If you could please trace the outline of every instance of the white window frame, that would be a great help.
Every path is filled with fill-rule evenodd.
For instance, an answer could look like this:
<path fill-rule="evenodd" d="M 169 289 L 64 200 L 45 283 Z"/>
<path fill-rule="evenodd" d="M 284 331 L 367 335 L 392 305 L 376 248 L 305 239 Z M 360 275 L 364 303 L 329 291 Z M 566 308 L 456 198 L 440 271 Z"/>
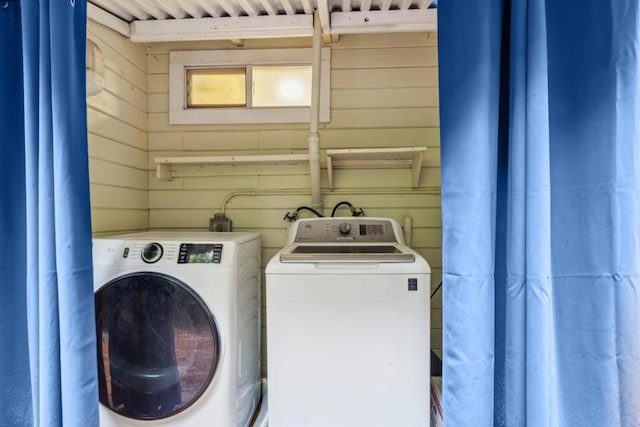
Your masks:
<path fill-rule="evenodd" d="M 240 68 L 249 65 L 255 66 L 282 65 L 312 65 L 312 48 L 297 48 L 290 49 L 221 50 L 201 51 L 171 51 L 169 61 L 169 124 L 241 124 L 274 123 L 300 123 L 309 122 L 311 118 L 310 107 L 264 107 L 256 108 L 246 107 L 186 108 L 186 69 L 195 67 L 228 68 Z M 321 48 L 320 122 L 330 122 L 330 48 Z"/>

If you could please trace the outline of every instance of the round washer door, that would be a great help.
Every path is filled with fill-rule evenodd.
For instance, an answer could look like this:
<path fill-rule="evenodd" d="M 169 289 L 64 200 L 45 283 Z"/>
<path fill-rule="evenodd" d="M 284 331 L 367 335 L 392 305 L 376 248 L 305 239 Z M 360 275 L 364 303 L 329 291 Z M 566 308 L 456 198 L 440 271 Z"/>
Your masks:
<path fill-rule="evenodd" d="M 140 272 L 116 278 L 99 289 L 95 294 L 99 391 L 100 403 L 119 414 L 133 419 L 144 420 L 162 419 L 183 411 L 195 402 L 204 392 L 215 374 L 220 349 L 219 336 L 214 317 L 199 296 L 184 283 L 170 276 L 148 272 Z"/>

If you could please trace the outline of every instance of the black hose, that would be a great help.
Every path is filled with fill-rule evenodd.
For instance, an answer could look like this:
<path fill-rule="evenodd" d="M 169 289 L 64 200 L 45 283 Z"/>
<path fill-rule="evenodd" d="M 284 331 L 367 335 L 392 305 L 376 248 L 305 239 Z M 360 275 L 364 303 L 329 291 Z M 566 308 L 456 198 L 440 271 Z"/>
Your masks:
<path fill-rule="evenodd" d="M 309 211 L 313 213 L 318 217 L 324 217 L 321 213 L 314 209 L 310 207 L 305 206 L 301 206 L 296 209 L 295 213 L 298 214 L 301 210 L 305 210 Z"/>
<path fill-rule="evenodd" d="M 353 208 L 353 206 L 350 202 L 346 201 L 341 201 L 335 205 L 331 213 L 331 217 L 334 217 L 337 210 L 341 205 L 347 205 L 351 208 Z"/>

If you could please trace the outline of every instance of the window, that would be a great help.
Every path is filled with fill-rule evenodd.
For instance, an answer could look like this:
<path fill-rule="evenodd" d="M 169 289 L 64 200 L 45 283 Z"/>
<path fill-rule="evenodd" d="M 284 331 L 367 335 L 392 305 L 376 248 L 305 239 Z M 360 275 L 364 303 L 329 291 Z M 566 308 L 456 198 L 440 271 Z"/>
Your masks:
<path fill-rule="evenodd" d="M 312 66 L 279 66 L 273 67 L 261 66 L 253 68 L 252 79 L 253 86 L 252 89 L 253 100 L 252 105 L 255 107 L 271 107 L 304 106 L 309 107 L 311 104 Z"/>
<path fill-rule="evenodd" d="M 188 108 L 225 107 L 243 107 L 247 105 L 246 98 L 246 77 L 244 69 L 186 69 L 187 100 L 186 104 Z"/>
<path fill-rule="evenodd" d="M 311 64 L 312 49 L 269 49 L 265 50 L 242 50 L 170 52 L 170 109 L 169 124 L 274 123 L 287 123 L 308 122 L 310 118 L 312 69 Z M 330 68 L 330 50 L 323 47 L 321 65 L 320 121 L 329 122 Z"/>

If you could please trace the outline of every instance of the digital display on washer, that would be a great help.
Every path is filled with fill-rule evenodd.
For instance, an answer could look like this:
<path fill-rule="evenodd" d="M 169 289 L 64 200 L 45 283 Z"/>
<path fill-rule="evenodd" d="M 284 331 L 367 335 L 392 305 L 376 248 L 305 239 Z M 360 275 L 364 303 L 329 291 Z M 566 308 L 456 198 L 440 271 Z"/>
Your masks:
<path fill-rule="evenodd" d="M 180 245 L 180 251 L 178 261 L 179 264 L 190 263 L 220 263 L 221 259 L 223 244 L 194 244 L 184 243 Z"/>
<path fill-rule="evenodd" d="M 365 235 L 383 235 L 384 233 L 384 226 L 380 224 L 361 224 L 359 227 L 360 235 L 364 236 Z"/>

